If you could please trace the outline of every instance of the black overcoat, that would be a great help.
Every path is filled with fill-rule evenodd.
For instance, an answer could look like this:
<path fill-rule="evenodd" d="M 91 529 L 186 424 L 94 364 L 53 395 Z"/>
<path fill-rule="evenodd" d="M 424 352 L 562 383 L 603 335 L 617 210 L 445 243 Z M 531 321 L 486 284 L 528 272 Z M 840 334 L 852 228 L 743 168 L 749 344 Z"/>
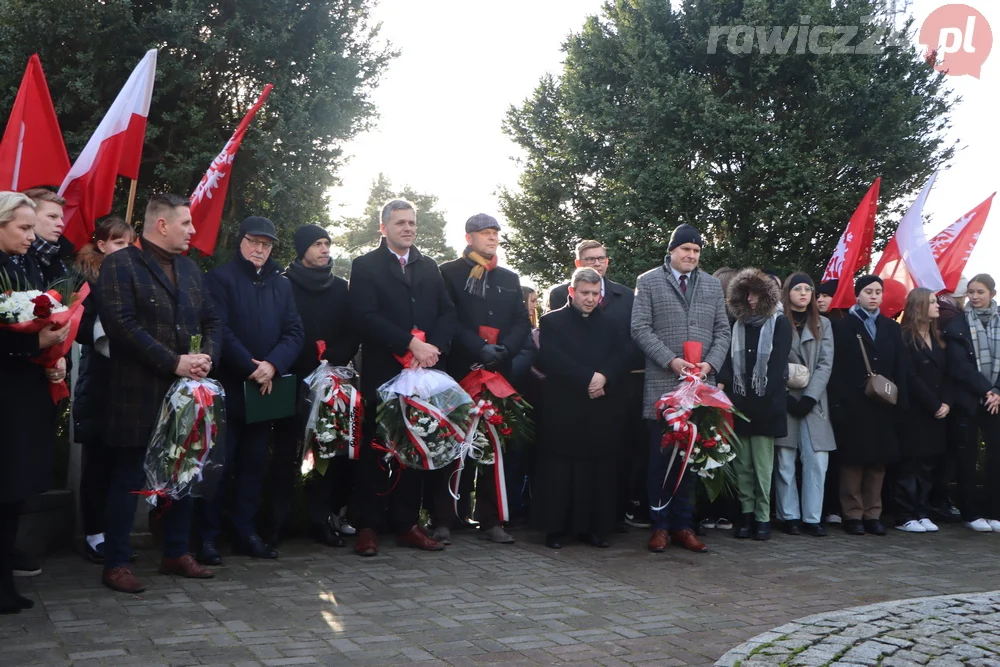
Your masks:
<path fill-rule="evenodd" d="M 900 434 L 900 454 L 902 458 L 933 457 L 944 453 L 947 439 L 947 420 L 933 417 L 943 402 L 952 407 L 952 388 L 948 373 L 948 358 L 946 352 L 933 337 L 930 350 L 923 345 L 916 346 L 904 336 L 909 397 L 909 403 L 902 415 Z"/>
<path fill-rule="evenodd" d="M 787 435 L 787 371 L 792 339 L 791 324 L 782 314 L 776 318 L 767 372 L 767 385 L 763 396 L 758 396 L 752 385 L 752 375 L 757 356 L 761 327 L 745 326 L 745 351 L 746 395 L 737 394 L 733 388 L 731 352 L 717 378 L 723 384 L 735 407 L 751 421 L 736 418 L 734 422 L 737 434 L 744 437 L 753 436 L 783 437 Z"/>
<path fill-rule="evenodd" d="M 956 404 L 951 407 L 962 415 L 973 416 L 977 414 L 988 392 L 992 390 L 1000 394 L 1000 387 L 991 386 L 991 382 L 979 371 L 974 347 L 971 338 L 970 329 L 964 311 L 950 319 L 943 332 L 947 346 L 948 368 L 953 387 L 953 399 Z"/>

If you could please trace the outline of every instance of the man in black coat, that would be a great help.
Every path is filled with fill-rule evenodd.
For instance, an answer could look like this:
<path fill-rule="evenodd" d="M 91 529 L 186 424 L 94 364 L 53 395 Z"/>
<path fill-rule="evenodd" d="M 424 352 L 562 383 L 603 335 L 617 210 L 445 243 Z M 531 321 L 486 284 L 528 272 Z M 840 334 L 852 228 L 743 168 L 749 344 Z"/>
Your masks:
<path fill-rule="evenodd" d="M 601 241 L 585 240 L 576 245 L 574 266 L 592 268 L 601 276 L 601 292 L 600 307 L 607 316 L 618 324 L 625 336 L 626 344 L 632 351 L 629 370 L 626 421 L 622 436 L 622 446 L 619 450 L 616 514 L 618 521 L 639 528 L 651 527 L 646 499 L 646 472 L 648 461 L 648 442 L 646 428 L 642 418 L 642 405 L 645 370 L 645 357 L 631 338 L 631 318 L 635 295 L 634 291 L 605 277 L 611 262 L 607 251 Z M 561 308 L 569 301 L 569 282 L 551 288 L 549 295 L 549 311 Z"/>
<path fill-rule="evenodd" d="M 276 237 L 274 224 L 267 218 L 251 215 L 241 223 L 238 234 L 239 246 L 231 261 L 207 273 L 206 282 L 222 324 L 223 352 L 217 375 L 226 392 L 227 420 L 225 470 L 214 497 L 199 502 L 198 533 L 200 540 L 198 560 L 204 564 L 217 564 L 222 561 L 216 543 L 220 530 L 230 474 L 234 485 L 230 518 L 235 530 L 235 550 L 255 558 L 277 558 L 277 550 L 266 544 L 257 533 L 255 519 L 268 463 L 268 449 L 273 421 L 247 423 L 244 392 L 246 383 L 255 383 L 252 390 L 268 394 L 275 379 L 287 374 L 302 350 L 304 333 L 301 320 L 297 312 L 290 282 L 282 276 L 280 267 L 270 256 Z"/>
<path fill-rule="evenodd" d="M 461 381 L 476 364 L 500 373 L 511 381 L 512 357 L 524 347 L 530 333 L 531 326 L 517 274 L 496 264 L 500 226 L 496 219 L 486 214 L 477 214 L 468 219 L 465 227 L 468 246 L 460 258 L 441 265 L 441 272 L 450 296 L 455 305 L 458 321 L 448 362 L 448 371 L 456 381 Z M 512 543 L 515 539 L 504 531 L 500 520 L 496 485 L 493 466 L 483 466 L 481 475 L 477 475 L 477 466 L 469 459 L 461 478 L 459 507 L 460 519 L 466 519 L 473 479 L 477 479 L 477 513 L 481 528 L 488 539 L 500 543 Z M 449 526 L 435 526 L 435 539 L 450 540 Z M 449 498 L 441 497 L 434 502 L 446 502 Z"/>
<path fill-rule="evenodd" d="M 133 594 L 145 590 L 128 566 L 132 552 L 129 541 L 136 509 L 137 492 L 143 488 L 146 478 L 144 467 L 146 452 L 163 400 L 177 377 L 198 379 L 206 377 L 219 355 L 221 340 L 220 323 L 196 263 L 180 254 L 185 251 L 194 232 L 188 201 L 176 195 L 153 195 L 146 209 L 141 249 L 132 245 L 107 257 L 102 264 L 98 285 L 100 318 L 110 342 L 111 392 L 107 402 L 106 441 L 115 451 L 114 469 L 107 499 L 103 583 L 114 590 Z M 192 512 L 191 497 L 173 501 L 163 515 L 164 555 L 159 572 L 194 578 L 210 578 L 213 573 L 200 567 L 187 552 Z M 189 354 L 193 335 L 202 335 L 201 354 Z"/>
<path fill-rule="evenodd" d="M 296 305 L 304 330 L 304 346 L 290 370 L 296 376 L 299 398 L 309 392 L 304 380 L 318 367 L 320 360 L 325 360 L 332 366 L 347 366 L 358 350 L 358 337 L 350 322 L 348 284 L 346 280 L 333 274 L 330 254 L 331 238 L 325 229 L 315 225 L 303 225 L 295 231 L 293 241 L 298 258 L 288 266 L 284 274 L 290 282 Z M 324 475 L 314 474 L 309 477 L 306 487 L 309 532 L 316 541 L 327 546 L 344 546 L 345 542 L 338 533 L 333 514 L 347 504 L 353 480 L 354 462 L 343 456 L 330 460 Z M 295 478 L 298 473 L 300 448 L 305 426 L 305 415 L 300 415 L 275 422 L 275 448 L 273 465 L 271 509 L 275 534 L 269 544 L 276 546 L 292 505 Z M 317 341 L 323 341 L 326 350 L 320 356 Z"/>
<path fill-rule="evenodd" d="M 363 448 L 351 508 L 352 521 L 359 532 L 355 550 L 361 556 L 374 556 L 378 550 L 376 529 L 384 522 L 379 493 L 386 485 L 386 474 L 380 469 L 379 454 L 367 444 L 375 437 L 375 412 L 380 401 L 377 388 L 400 373 L 403 367 L 397 358 L 412 352 L 411 367 L 443 369 L 455 327 L 455 311 L 436 263 L 421 254 L 414 244 L 416 237 L 416 214 L 412 204 L 404 200 L 391 200 L 382 208 L 380 230 L 383 237 L 378 247 L 353 261 L 349 295 L 352 320 L 361 338 L 361 386 L 366 406 Z M 423 484 L 447 485 L 447 470 L 427 472 L 407 469 L 400 472 L 392 493 L 392 520 L 399 545 L 426 550 L 442 550 L 444 545 L 425 536 L 417 523 Z M 414 331 L 423 332 L 426 341 L 421 341 Z M 436 517 L 442 524 L 448 514 Z"/>

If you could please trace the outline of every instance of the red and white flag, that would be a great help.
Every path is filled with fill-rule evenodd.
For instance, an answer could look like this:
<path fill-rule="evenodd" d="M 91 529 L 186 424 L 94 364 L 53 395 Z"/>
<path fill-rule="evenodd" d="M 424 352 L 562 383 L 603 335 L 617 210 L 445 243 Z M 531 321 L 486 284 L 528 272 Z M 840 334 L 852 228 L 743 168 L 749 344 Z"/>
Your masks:
<path fill-rule="evenodd" d="M 901 220 L 896 232 L 887 245 L 875 269 L 874 273 L 884 280 L 895 280 L 903 285 L 907 292 L 916 287 L 926 287 L 936 293 L 944 290 L 945 286 L 933 252 L 924 232 L 922 213 L 923 207 L 936 179 L 936 171 L 929 179 L 914 202 Z"/>
<path fill-rule="evenodd" d="M 931 249 L 945 285 L 945 291 L 952 293 L 957 289 L 963 271 L 978 241 L 990 211 L 992 201 L 997 193 L 993 193 L 984 201 L 930 240 Z"/>
<path fill-rule="evenodd" d="M 848 308 L 855 303 L 853 283 L 856 272 L 870 262 L 875 229 L 875 221 L 881 178 L 879 177 L 871 186 L 855 211 L 841 237 L 821 281 L 839 280 L 838 289 L 831 302 L 830 308 Z"/>
<path fill-rule="evenodd" d="M 206 255 L 212 255 L 215 250 L 225 202 L 225 198 L 231 174 L 231 167 L 246 131 L 273 88 L 273 84 L 267 84 L 258 99 L 245 116 L 231 138 L 212 162 L 198 185 L 190 197 L 192 218 L 195 232 L 190 241 L 190 245 Z"/>
<path fill-rule="evenodd" d="M 156 69 L 157 51 L 153 49 L 148 51 L 135 69 L 62 183 L 58 193 L 68 201 L 63 211 L 66 223 L 64 235 L 78 248 L 89 241 L 94 231 L 95 221 L 111 211 L 116 181 L 119 175 L 135 180 L 138 175 Z"/>
<path fill-rule="evenodd" d="M 36 53 L 29 60 L 10 115 L 0 146 L 0 190 L 21 191 L 40 186 L 52 186 L 62 182 L 70 168 L 70 163 L 39 58 Z"/>

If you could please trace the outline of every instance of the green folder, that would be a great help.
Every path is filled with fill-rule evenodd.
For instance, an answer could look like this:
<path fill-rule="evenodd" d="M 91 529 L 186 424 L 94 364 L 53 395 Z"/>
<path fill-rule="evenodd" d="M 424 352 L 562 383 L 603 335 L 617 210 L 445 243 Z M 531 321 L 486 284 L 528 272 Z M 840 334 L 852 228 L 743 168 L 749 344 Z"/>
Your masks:
<path fill-rule="evenodd" d="M 250 424 L 286 418 L 295 415 L 297 380 L 295 375 L 289 374 L 274 379 L 271 393 L 267 395 L 260 395 L 260 385 L 254 381 L 248 379 L 244 384 L 245 408 L 245 423 Z"/>

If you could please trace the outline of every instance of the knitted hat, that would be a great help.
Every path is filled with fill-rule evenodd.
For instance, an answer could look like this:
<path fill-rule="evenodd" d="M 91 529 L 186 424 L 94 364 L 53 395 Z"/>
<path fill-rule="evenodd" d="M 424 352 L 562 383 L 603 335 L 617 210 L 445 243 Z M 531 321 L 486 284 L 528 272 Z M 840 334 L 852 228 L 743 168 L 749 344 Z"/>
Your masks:
<path fill-rule="evenodd" d="M 316 225 L 305 225 L 298 228 L 294 233 L 293 242 L 297 255 L 298 259 L 301 259 L 312 244 L 321 239 L 331 240 L 331 238 L 325 229 Z"/>
<path fill-rule="evenodd" d="M 881 286 L 884 286 L 883 280 L 877 276 L 871 274 L 867 274 L 860 277 L 855 281 L 854 290 L 856 298 L 860 294 L 863 289 L 869 285 L 876 282 Z"/>
<path fill-rule="evenodd" d="M 698 229 L 688 224 L 684 223 L 675 228 L 672 233 L 668 246 L 668 250 L 671 251 L 678 247 L 687 243 L 692 243 L 698 245 L 699 247 L 703 246 L 703 239 Z"/>
<path fill-rule="evenodd" d="M 806 273 L 794 273 L 789 280 L 789 291 L 794 290 L 797 285 L 806 284 L 813 287 L 812 279 Z"/>
<path fill-rule="evenodd" d="M 839 286 L 839 279 L 833 279 L 827 281 L 821 282 L 817 290 L 817 294 L 822 294 L 831 297 L 831 298 L 835 296 Z"/>
<path fill-rule="evenodd" d="M 500 232 L 501 227 L 495 218 L 485 213 L 481 213 L 472 216 L 465 222 L 465 233 L 470 233 L 482 231 L 486 229 L 495 229 Z"/>

